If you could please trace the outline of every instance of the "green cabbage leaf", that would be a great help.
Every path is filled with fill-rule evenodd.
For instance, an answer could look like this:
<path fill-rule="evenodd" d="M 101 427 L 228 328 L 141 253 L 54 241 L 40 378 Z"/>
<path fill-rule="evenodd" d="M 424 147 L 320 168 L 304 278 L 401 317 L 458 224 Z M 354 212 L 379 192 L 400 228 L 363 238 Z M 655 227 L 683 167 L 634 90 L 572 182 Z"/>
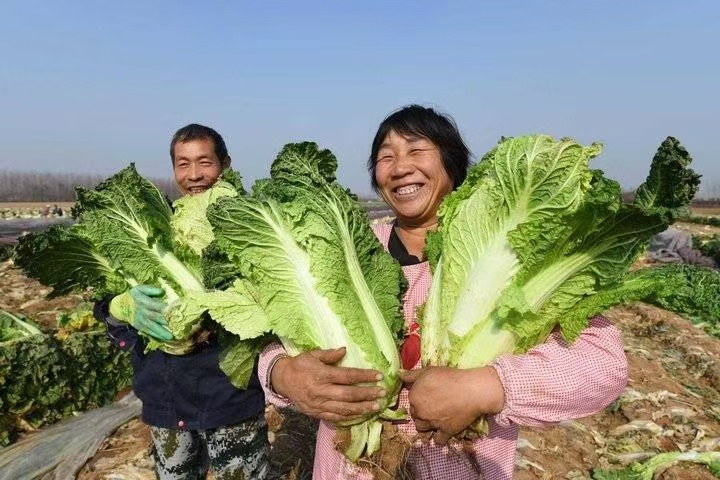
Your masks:
<path fill-rule="evenodd" d="M 636 462 L 624 468 L 611 470 L 612 469 L 593 469 L 592 474 L 592 480 L 652 480 L 663 471 L 674 465 L 684 463 L 690 463 L 706 465 L 714 476 L 720 475 L 720 452 L 705 452 L 689 451 L 687 452 L 668 452 L 659 454 L 644 462 Z"/>

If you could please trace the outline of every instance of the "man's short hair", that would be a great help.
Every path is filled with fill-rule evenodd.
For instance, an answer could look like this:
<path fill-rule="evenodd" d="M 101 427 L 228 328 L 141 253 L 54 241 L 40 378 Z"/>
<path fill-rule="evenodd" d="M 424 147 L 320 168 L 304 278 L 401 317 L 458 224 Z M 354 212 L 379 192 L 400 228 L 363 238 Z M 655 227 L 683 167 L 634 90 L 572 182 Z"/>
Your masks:
<path fill-rule="evenodd" d="M 174 166 L 174 147 L 179 142 L 183 143 L 196 140 L 210 140 L 213 144 L 215 154 L 223 166 L 227 166 L 227 160 L 229 156 L 226 145 L 221 135 L 215 130 L 209 127 L 202 125 L 193 123 L 180 128 L 174 135 L 171 141 L 170 148 L 170 155 Z"/>

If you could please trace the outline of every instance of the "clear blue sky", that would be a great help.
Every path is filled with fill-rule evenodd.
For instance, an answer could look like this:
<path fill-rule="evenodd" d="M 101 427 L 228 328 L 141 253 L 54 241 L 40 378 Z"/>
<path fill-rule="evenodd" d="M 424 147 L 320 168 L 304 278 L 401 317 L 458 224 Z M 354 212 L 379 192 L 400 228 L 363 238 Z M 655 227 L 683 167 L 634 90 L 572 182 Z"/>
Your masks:
<path fill-rule="evenodd" d="M 602 141 L 607 148 L 595 165 L 630 189 L 642 181 L 657 145 L 667 135 L 677 136 L 695 156 L 695 168 L 720 189 L 720 1 L 529 1 L 525 2 L 435 1 L 185 1 L 4 1 L 0 18 L 0 168 L 13 170 L 66 171 L 111 174 L 134 160 L 142 174 L 159 178 L 171 175 L 167 146 L 173 131 L 188 122 L 211 124 L 225 136 L 235 165 L 248 181 L 267 175 L 270 162 L 285 142 L 311 139 L 332 150 L 340 160 L 340 180 L 359 194 L 371 191 L 364 165 L 377 124 L 393 109 L 412 102 L 435 106 L 454 116 L 473 152 L 480 157 L 500 136 L 542 132 L 558 136 L 572 136 L 583 142 Z"/>

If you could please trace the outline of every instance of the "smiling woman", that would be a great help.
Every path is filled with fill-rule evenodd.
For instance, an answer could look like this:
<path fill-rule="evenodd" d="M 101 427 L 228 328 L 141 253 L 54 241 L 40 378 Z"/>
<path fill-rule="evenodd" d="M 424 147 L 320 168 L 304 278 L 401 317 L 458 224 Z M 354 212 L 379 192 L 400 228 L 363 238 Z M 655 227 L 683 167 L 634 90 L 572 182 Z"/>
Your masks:
<path fill-rule="evenodd" d="M 407 466 L 415 479 L 434 478 L 508 480 L 512 478 L 519 424 L 536 426 L 592 414 L 609 404 L 622 390 L 626 382 L 627 364 L 619 331 L 603 318 L 593 319 L 574 344 L 567 346 L 558 333 L 525 354 L 507 355 L 479 368 L 420 367 L 420 336 L 424 334 L 418 324 L 418 308 L 428 297 L 433 278 L 429 263 L 424 257 L 426 233 L 438 228 L 438 210 L 443 200 L 466 179 L 470 154 L 453 121 L 430 108 L 412 105 L 394 112 L 381 123 L 374 139 L 368 164 L 372 184 L 392 209 L 396 219 L 394 223 L 373 225 L 373 230 L 383 246 L 400 265 L 409 286 L 402 299 L 406 334 L 399 352 L 404 370 L 398 373 L 406 385 L 400 392 L 399 405 L 409 411 L 412 419 L 393 423 L 411 444 Z M 334 422 L 349 417 L 373 414 L 379 407 L 375 400 L 383 395 L 366 386 L 377 379 L 378 372 L 370 369 L 353 369 L 337 366 L 346 354 L 344 349 L 316 350 L 290 357 L 276 344 L 267 347 L 261 356 L 258 371 L 268 399 L 280 405 L 292 402 L 299 411 L 322 420 L 318 430 L 313 477 L 320 480 L 359 480 L 392 477 L 394 465 L 384 465 L 382 452 L 371 460 L 352 465 L 336 449 Z M 452 445 L 450 449 L 443 448 L 448 440 L 481 417 L 487 417 L 489 434 L 466 445 Z M 420 431 L 433 435 L 430 442 L 416 442 Z M 383 476 L 373 476 L 372 470 L 379 464 L 386 469 Z"/>

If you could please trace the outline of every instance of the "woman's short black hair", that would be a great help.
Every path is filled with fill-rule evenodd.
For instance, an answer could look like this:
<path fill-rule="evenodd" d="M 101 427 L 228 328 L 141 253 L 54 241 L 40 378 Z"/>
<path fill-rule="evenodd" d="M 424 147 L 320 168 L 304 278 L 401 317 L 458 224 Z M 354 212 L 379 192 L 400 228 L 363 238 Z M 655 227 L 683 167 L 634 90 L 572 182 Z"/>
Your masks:
<path fill-rule="evenodd" d="M 428 107 L 413 104 L 401 108 L 390 114 L 379 126 L 373 141 L 370 155 L 367 163 L 367 167 L 370 174 L 372 187 L 377 192 L 378 186 L 375 174 L 377 156 L 381 145 L 388 134 L 393 131 L 400 135 L 425 137 L 440 149 L 444 169 L 453 183 L 453 189 L 457 188 L 465 179 L 470 162 L 470 151 L 459 133 L 456 123 L 449 115 L 439 113 Z"/>

